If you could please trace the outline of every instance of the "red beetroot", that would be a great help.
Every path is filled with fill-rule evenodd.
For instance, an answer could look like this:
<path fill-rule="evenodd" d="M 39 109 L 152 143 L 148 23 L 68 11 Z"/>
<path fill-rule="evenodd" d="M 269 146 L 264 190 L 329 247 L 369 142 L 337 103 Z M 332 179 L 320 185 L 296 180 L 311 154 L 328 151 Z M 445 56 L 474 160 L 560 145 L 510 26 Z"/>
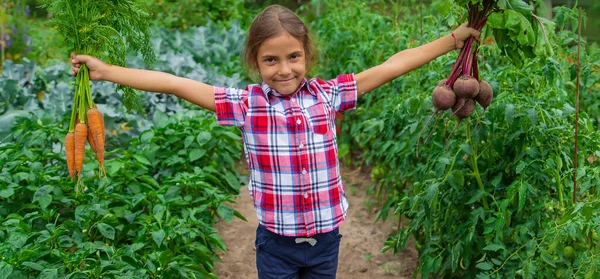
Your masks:
<path fill-rule="evenodd" d="M 478 95 L 479 91 L 479 83 L 473 76 L 461 75 L 456 81 L 453 86 L 453 90 L 459 99 L 469 99 L 473 98 Z"/>
<path fill-rule="evenodd" d="M 459 107 L 457 103 L 452 109 L 455 116 L 456 115 L 457 116 L 459 120 L 455 127 L 450 133 L 448 137 L 449 138 L 451 137 L 463 120 L 464 119 L 468 117 L 474 112 L 475 108 L 475 101 L 472 99 L 467 99 L 462 107 Z M 448 147 L 446 144 L 446 151 Z"/>
<path fill-rule="evenodd" d="M 481 119 L 487 108 L 491 103 L 493 99 L 493 90 L 491 86 L 487 81 L 481 80 L 480 83 L 480 89 L 479 94 L 475 97 L 475 101 L 481 105 L 483 109 L 483 113 L 482 114 L 479 118 L 475 127 L 473 130 L 477 130 L 476 129 Z"/>
<path fill-rule="evenodd" d="M 456 101 L 456 96 L 454 92 L 448 87 L 444 85 L 444 79 L 434 89 L 432 93 L 432 104 L 434 105 L 435 109 L 433 113 L 424 126 L 420 132 L 418 138 L 416 146 L 416 155 L 418 158 L 418 148 L 420 141 L 420 139 L 425 129 L 428 125 L 434 116 L 441 110 L 446 110 L 450 108 L 455 105 Z M 435 123 L 437 123 L 437 116 L 434 125 L 435 128 Z"/>
<path fill-rule="evenodd" d="M 484 108 L 484 112 L 491 103 L 493 98 L 493 90 L 491 86 L 487 81 L 481 80 L 479 83 L 479 94 L 474 98 L 476 102 Z"/>

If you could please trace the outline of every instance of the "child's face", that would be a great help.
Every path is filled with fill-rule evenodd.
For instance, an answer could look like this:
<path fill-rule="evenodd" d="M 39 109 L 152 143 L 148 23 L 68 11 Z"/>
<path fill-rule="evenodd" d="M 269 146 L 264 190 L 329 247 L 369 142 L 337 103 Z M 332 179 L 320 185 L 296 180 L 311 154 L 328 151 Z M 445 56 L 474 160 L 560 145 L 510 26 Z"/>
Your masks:
<path fill-rule="evenodd" d="M 260 46 L 257 55 L 258 70 L 264 82 L 281 94 L 289 95 L 294 93 L 305 76 L 306 68 L 305 53 L 303 45 L 301 41 L 286 33 L 274 37 L 267 40 Z"/>

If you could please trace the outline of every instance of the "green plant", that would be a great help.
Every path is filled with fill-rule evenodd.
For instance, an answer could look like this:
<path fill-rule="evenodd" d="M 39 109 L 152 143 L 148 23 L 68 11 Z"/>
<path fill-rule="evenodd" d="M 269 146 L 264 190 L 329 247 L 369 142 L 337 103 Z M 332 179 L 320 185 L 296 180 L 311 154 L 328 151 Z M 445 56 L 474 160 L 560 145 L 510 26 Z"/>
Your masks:
<path fill-rule="evenodd" d="M 564 276 L 596 276 L 595 267 L 599 265 L 597 241 L 589 242 L 600 224 L 595 199 L 600 183 L 598 161 L 600 145 L 597 122 L 596 96 L 592 94 L 583 95 L 580 116 L 577 202 L 573 203 L 574 97 L 576 34 L 562 28 L 564 20 L 572 21 L 575 13 L 563 7 L 555 7 L 557 28 L 554 57 L 523 58 L 521 67 L 517 67 L 503 56 L 503 50 L 496 44 L 492 33 L 484 31 L 484 40 L 480 49 L 482 78 L 489 80 L 494 92 L 494 100 L 475 131 L 471 120 L 466 121 L 448 142 L 448 153 L 443 148 L 447 142 L 443 127 L 437 127 L 417 158 L 413 146 L 430 110 L 430 92 L 450 71 L 458 53 L 445 55 L 363 97 L 355 111 L 345 114 L 339 143 L 360 148 L 360 162 L 378 168 L 377 195 L 385 200 L 376 219 L 409 218 L 409 225 L 390 235 L 382 251 L 398 251 L 405 248 L 410 237 L 415 237 L 420 253 L 418 271 L 422 276 L 441 278 L 556 278 L 555 270 L 564 270 Z M 310 24 L 325 50 L 323 61 L 327 69 L 318 69 L 325 78 L 344 72 L 357 72 L 382 62 L 393 53 L 433 40 L 451 31 L 441 14 L 422 5 L 409 7 L 392 5 L 386 13 L 376 13 L 377 1 L 362 3 L 346 1 L 333 1 L 321 7 L 322 14 Z M 592 81 L 583 81 L 582 91 L 595 91 L 598 48 L 584 42 L 582 46 L 582 70 Z M 562 257 L 562 250 L 569 245 L 575 250 L 573 260 Z M 479 108 L 474 115 L 482 115 Z"/>
<path fill-rule="evenodd" d="M 29 26 L 30 22 L 29 18 L 30 14 L 30 7 L 21 0 L 14 1 L 4 1 L 2 5 L 0 5 L 0 72 L 5 60 L 9 60 L 20 61 L 30 52 L 33 45 L 33 41 L 29 33 Z"/>
<path fill-rule="evenodd" d="M 176 116 L 156 115 L 156 127 L 132 139 L 125 149 L 114 149 L 107 154 L 106 168 L 111 180 L 95 180 L 94 175 L 95 163 L 85 164 L 84 169 L 86 191 L 77 198 L 67 175 L 60 140 L 65 131 L 56 124 L 57 116 L 39 111 L 18 119 L 10 134 L 0 145 L 0 217 L 3 221 L 0 225 L 0 274 L 14 278 L 49 276 L 64 278 L 156 278 L 192 277 L 216 278 L 212 272 L 214 261 L 218 259 L 214 251 L 227 249 L 211 224 L 222 218 L 229 222 L 234 216 L 244 217 L 223 203 L 234 201 L 233 196 L 239 192 L 239 182 L 233 170 L 235 158 L 241 153 L 240 138 L 228 128 L 218 126 L 209 113 L 188 111 Z"/>
<path fill-rule="evenodd" d="M 243 26 L 248 26 L 254 15 L 253 12 L 245 8 L 243 0 L 213 0 L 203 1 L 185 0 L 181 1 L 169 0 L 162 0 L 158 1 L 152 0 L 143 0 L 150 9 L 154 25 L 171 29 L 185 30 L 190 27 L 196 27 L 203 26 L 211 22 L 221 26 L 229 27 L 233 21 L 241 22 Z"/>
<path fill-rule="evenodd" d="M 53 0 L 43 0 L 44 7 L 53 15 L 48 24 L 65 37 L 66 44 L 70 50 L 76 53 L 96 56 L 103 59 L 109 64 L 125 66 L 127 51 L 139 52 L 144 56 L 144 61 L 148 66 L 152 66 L 156 60 L 150 41 L 150 32 L 147 20 L 148 15 L 145 7 L 139 0 L 113 1 L 89 1 Z M 79 101 L 84 109 L 90 106 L 95 107 L 90 95 L 89 77 L 84 64 L 78 74 L 77 89 L 74 99 Z M 124 90 L 124 104 L 126 108 L 141 112 L 140 99 L 132 88 L 118 86 Z M 74 111 L 79 108 L 80 103 L 75 103 Z M 80 114 L 80 120 L 85 121 L 84 117 Z M 92 102 L 86 104 L 85 99 Z M 71 121 L 74 122 L 74 114 Z"/>

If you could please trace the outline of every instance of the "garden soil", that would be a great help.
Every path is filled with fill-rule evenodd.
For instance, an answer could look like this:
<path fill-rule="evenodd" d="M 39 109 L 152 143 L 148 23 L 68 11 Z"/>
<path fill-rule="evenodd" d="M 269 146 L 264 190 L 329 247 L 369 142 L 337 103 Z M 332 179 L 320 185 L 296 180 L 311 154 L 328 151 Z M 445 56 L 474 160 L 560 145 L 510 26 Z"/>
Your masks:
<path fill-rule="evenodd" d="M 372 183 L 369 173 L 358 168 L 351 168 L 341 165 L 341 171 L 348 200 L 350 205 L 347 218 L 340 228 L 340 232 L 343 236 L 341 241 L 337 279 L 411 278 L 417 265 L 418 253 L 414 246 L 414 240 L 410 239 L 408 248 L 395 255 L 391 251 L 384 254 L 380 252 L 388 235 L 398 227 L 397 222 L 373 222 L 379 208 L 378 203 L 366 194 L 367 189 Z M 242 187 L 240 195 L 231 206 L 245 216 L 248 222 L 235 218 L 231 223 L 221 222 L 216 225 L 217 230 L 228 248 L 228 252 L 220 253 L 222 261 L 215 265 L 215 274 L 220 278 L 257 278 L 255 259 L 254 241 L 256 228 L 258 223 L 247 187 Z M 245 162 L 239 165 L 240 174 L 248 173 Z"/>

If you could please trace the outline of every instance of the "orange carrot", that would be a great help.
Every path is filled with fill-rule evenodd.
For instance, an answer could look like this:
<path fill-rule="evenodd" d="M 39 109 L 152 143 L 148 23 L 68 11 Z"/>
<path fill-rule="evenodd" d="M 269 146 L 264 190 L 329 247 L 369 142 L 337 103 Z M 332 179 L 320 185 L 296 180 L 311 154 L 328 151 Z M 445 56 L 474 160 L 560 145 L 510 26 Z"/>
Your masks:
<path fill-rule="evenodd" d="M 65 147 L 67 164 L 70 176 L 72 180 L 74 179 L 75 175 L 75 143 L 74 138 L 75 140 L 74 133 L 72 132 L 68 132 L 65 138 Z"/>
<path fill-rule="evenodd" d="M 75 168 L 78 174 L 78 178 L 80 176 L 83 164 L 84 158 L 85 148 L 85 144 L 87 140 L 87 125 L 81 122 L 76 124 L 74 138 L 75 148 L 74 147 L 75 160 Z"/>
<path fill-rule="evenodd" d="M 88 143 L 92 149 L 95 154 L 96 152 L 96 143 L 92 135 L 91 129 L 88 126 L 87 139 Z"/>
<path fill-rule="evenodd" d="M 92 134 L 92 138 L 94 141 L 96 146 L 95 153 L 100 166 L 100 173 L 106 176 L 104 168 L 104 150 L 105 138 L 104 119 L 102 113 L 96 108 L 91 108 L 87 110 L 87 114 L 89 129 Z"/>

